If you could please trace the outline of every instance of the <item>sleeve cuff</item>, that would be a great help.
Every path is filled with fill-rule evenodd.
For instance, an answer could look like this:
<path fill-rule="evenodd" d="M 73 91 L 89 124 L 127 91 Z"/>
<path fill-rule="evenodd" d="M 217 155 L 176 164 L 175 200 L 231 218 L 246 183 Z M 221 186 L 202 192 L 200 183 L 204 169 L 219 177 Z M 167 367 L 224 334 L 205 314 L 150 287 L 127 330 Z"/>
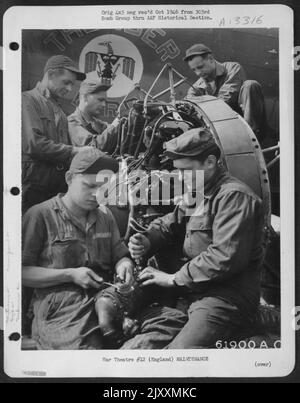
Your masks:
<path fill-rule="evenodd" d="M 191 284 L 192 286 L 193 281 L 191 277 L 189 276 L 188 271 L 187 265 L 185 265 L 175 274 L 175 278 L 174 279 L 177 285 L 179 286 L 183 286 L 190 287 Z"/>
<path fill-rule="evenodd" d="M 25 266 L 36 266 L 37 264 L 36 259 L 36 255 L 34 254 L 35 255 L 28 253 L 22 253 L 22 265 Z"/>
<path fill-rule="evenodd" d="M 148 239 L 150 242 L 150 250 L 148 254 L 148 255 L 152 256 L 154 254 L 159 250 L 162 245 L 162 243 L 160 237 L 155 234 L 155 231 L 151 230 L 148 233 L 148 231 L 144 234 Z"/>

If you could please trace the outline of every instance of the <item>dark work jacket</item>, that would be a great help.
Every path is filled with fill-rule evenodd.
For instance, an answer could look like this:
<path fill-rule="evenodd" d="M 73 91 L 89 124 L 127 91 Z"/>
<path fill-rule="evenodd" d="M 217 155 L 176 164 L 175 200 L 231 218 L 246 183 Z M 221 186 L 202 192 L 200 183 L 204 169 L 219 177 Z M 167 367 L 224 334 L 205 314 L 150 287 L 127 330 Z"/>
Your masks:
<path fill-rule="evenodd" d="M 77 107 L 75 111 L 70 115 L 68 117 L 69 132 L 72 144 L 75 146 L 79 146 L 92 145 L 94 138 L 97 148 L 110 154 L 112 154 L 116 146 L 116 133 L 114 127 L 101 120 L 94 117 L 89 120 L 85 117 L 84 113 Z"/>
<path fill-rule="evenodd" d="M 35 187 L 47 192 L 56 194 L 65 188 L 65 173 L 69 166 L 72 155 L 73 147 L 69 138 L 67 117 L 55 100 L 51 98 L 48 90 L 39 82 L 35 88 L 22 94 L 22 180 L 23 186 L 33 185 Z"/>
<path fill-rule="evenodd" d="M 205 188 L 204 205 L 202 212 L 194 216 L 187 217 L 185 205 L 178 205 L 173 212 L 154 221 L 151 225 L 147 233 L 154 251 L 173 241 L 177 238 L 182 240 L 183 253 L 187 257 L 187 261 L 176 274 L 175 280 L 178 285 L 185 286 L 203 296 L 216 296 L 230 301 L 249 310 L 255 309 L 259 303 L 260 289 L 260 269 L 263 255 L 262 242 L 263 221 L 261 200 L 249 187 L 222 170 L 218 171 Z"/>
<path fill-rule="evenodd" d="M 228 62 L 220 63 L 216 60 L 216 76 L 214 81 L 215 83 L 215 90 L 211 89 L 208 83 L 201 77 L 192 85 L 196 90 L 190 88 L 188 92 L 188 96 L 198 95 L 202 95 L 206 94 L 215 96 L 221 99 L 229 105 L 235 110 L 239 109 L 238 101 L 240 89 L 241 89 L 242 85 L 246 79 L 246 76 L 244 70 L 240 64 L 235 62 Z"/>

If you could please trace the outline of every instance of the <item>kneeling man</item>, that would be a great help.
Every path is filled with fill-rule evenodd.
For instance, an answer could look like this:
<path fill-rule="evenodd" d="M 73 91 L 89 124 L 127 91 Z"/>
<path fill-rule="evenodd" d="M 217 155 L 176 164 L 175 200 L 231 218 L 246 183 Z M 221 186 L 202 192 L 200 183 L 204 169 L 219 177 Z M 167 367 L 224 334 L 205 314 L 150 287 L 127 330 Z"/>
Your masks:
<path fill-rule="evenodd" d="M 184 59 L 190 68 L 199 78 L 193 85 L 188 92 L 188 96 L 212 95 L 221 99 L 237 112 L 241 114 L 255 133 L 259 140 L 262 140 L 269 128 L 267 123 L 265 103 L 261 85 L 257 81 L 246 79 L 246 75 L 244 69 L 239 63 L 230 61 L 221 63 L 216 60 L 211 50 L 203 44 L 195 44 L 186 50 L 186 55 Z"/>

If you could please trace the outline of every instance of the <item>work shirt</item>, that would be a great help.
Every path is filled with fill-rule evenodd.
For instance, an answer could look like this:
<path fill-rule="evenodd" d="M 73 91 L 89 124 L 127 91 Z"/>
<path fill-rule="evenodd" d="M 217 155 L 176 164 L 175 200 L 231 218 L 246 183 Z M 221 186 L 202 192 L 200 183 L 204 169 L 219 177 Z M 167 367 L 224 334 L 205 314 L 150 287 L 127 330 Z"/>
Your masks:
<path fill-rule="evenodd" d="M 37 266 L 55 269 L 76 268 L 83 266 L 91 268 L 107 281 L 112 281 L 113 277 L 115 264 L 124 257 L 129 255 L 128 249 L 120 238 L 117 225 L 110 211 L 104 207 L 91 211 L 88 216 L 85 229 L 63 204 L 62 193 L 53 198 L 30 208 L 23 217 L 22 256 L 22 266 Z M 49 287 L 35 289 L 33 298 L 34 316 L 32 328 L 32 337 L 36 340 L 38 347 L 42 349 L 79 348 L 89 348 L 88 343 L 82 336 L 98 325 L 94 309 L 93 297 L 97 290 L 93 289 L 85 290 L 75 284 L 70 283 Z"/>
<path fill-rule="evenodd" d="M 117 225 L 110 210 L 105 207 L 102 207 L 91 211 L 88 216 L 87 223 L 85 229 L 64 205 L 60 194 L 55 197 L 47 201 L 33 207 L 24 215 L 23 222 L 23 265 L 31 265 L 59 269 L 85 266 L 95 268 L 96 273 L 99 268 L 105 272 L 111 272 L 113 266 L 122 258 L 128 254 L 128 249 L 121 240 Z"/>
<path fill-rule="evenodd" d="M 73 145 L 76 146 L 83 146 L 93 144 L 94 140 L 96 146 L 101 150 L 109 153 L 113 152 L 116 145 L 116 137 L 114 134 L 114 127 L 101 120 L 94 117 L 89 118 L 77 107 L 73 114 L 68 116 L 68 121 L 70 137 Z"/>
<path fill-rule="evenodd" d="M 65 188 L 65 173 L 69 166 L 73 151 L 73 147 L 69 138 L 67 118 L 57 101 L 52 98 L 48 89 L 39 82 L 34 89 L 27 91 L 22 94 L 22 182 L 23 186 L 32 185 L 44 192 L 56 194 Z"/>
<path fill-rule="evenodd" d="M 153 253 L 165 245 L 171 244 L 175 241 L 179 242 L 187 261 L 175 275 L 176 283 L 204 296 L 212 296 L 226 299 L 250 311 L 255 309 L 259 302 L 260 286 L 260 268 L 262 261 L 263 253 L 261 244 L 263 223 L 261 201 L 250 188 L 227 173 L 220 169 L 216 173 L 205 188 L 205 193 L 202 213 L 198 211 L 198 213 L 189 217 L 185 214 L 187 210 L 185 205 L 178 205 L 173 212 L 154 221 L 149 228 L 147 234 L 152 246 Z"/>
<path fill-rule="evenodd" d="M 216 61 L 215 79 L 210 82 L 201 77 L 192 85 L 196 88 L 196 92 L 193 88 L 190 88 L 188 92 L 188 96 L 207 95 L 212 95 L 222 99 L 234 109 L 238 109 L 238 99 L 240 90 L 243 83 L 246 79 L 246 76 L 244 70 L 240 64 L 235 62 L 228 62 L 220 63 Z"/>

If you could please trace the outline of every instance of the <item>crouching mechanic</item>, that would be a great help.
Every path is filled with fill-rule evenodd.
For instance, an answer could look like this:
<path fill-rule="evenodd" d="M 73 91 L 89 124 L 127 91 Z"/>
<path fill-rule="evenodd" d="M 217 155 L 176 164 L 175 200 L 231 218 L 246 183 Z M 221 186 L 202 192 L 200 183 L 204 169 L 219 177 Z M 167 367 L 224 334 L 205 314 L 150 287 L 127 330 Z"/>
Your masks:
<path fill-rule="evenodd" d="M 81 83 L 79 94 L 79 104 L 75 111 L 68 118 L 68 124 L 70 136 L 73 145 L 78 147 L 82 146 L 93 145 L 99 149 L 108 153 L 108 154 L 112 154 L 117 144 L 117 131 L 118 119 L 115 119 L 111 125 L 101 120 L 100 117 L 106 105 L 106 92 L 111 86 L 103 83 L 99 80 L 87 79 Z"/>
<path fill-rule="evenodd" d="M 114 274 L 127 283 L 131 282 L 133 265 L 127 248 L 120 238 L 118 229 L 111 212 L 104 207 L 99 208 L 95 196 L 97 189 L 101 184 L 96 181 L 96 174 L 102 170 L 118 171 L 118 162 L 96 149 L 92 148 L 77 154 L 73 159 L 69 170 L 66 174 L 68 189 L 67 194 L 59 194 L 51 199 L 30 208 L 23 217 L 23 284 L 35 289 L 33 299 L 34 317 L 32 325 L 32 335 L 39 349 L 93 349 L 102 348 L 102 339 L 95 310 L 95 296 L 104 281 L 112 281 Z"/>
<path fill-rule="evenodd" d="M 221 99 L 237 112 L 241 114 L 255 133 L 259 140 L 262 140 L 269 128 L 267 123 L 265 103 L 261 85 L 257 81 L 246 79 L 246 75 L 244 69 L 239 63 L 233 62 L 228 62 L 220 63 L 214 57 L 211 50 L 203 44 L 195 44 L 186 50 L 186 55 L 184 59 L 190 68 L 199 78 L 188 91 L 188 96 L 212 95 Z"/>
<path fill-rule="evenodd" d="M 189 170 L 193 173 L 192 191 L 197 191 L 195 177 L 196 170 L 204 170 L 204 199 L 203 210 L 191 216 L 186 215 L 186 206 L 178 205 L 173 212 L 153 222 L 145 235 L 137 234 L 130 238 L 129 249 L 133 258 L 140 258 L 151 255 L 172 242 L 181 240 L 187 261 L 175 274 L 169 274 L 150 267 L 145 268 L 140 275 L 140 280 L 144 286 L 155 284 L 165 288 L 178 287 L 186 296 L 188 303 L 188 321 L 167 348 L 173 349 L 192 348 L 214 348 L 218 340 L 229 340 L 235 332 L 251 324 L 259 304 L 260 292 L 260 269 L 262 258 L 261 236 L 263 227 L 261 201 L 248 186 L 228 174 L 219 164 L 220 150 L 210 133 L 204 129 L 193 129 L 166 143 L 166 155 L 171 159 L 178 170 Z"/>

